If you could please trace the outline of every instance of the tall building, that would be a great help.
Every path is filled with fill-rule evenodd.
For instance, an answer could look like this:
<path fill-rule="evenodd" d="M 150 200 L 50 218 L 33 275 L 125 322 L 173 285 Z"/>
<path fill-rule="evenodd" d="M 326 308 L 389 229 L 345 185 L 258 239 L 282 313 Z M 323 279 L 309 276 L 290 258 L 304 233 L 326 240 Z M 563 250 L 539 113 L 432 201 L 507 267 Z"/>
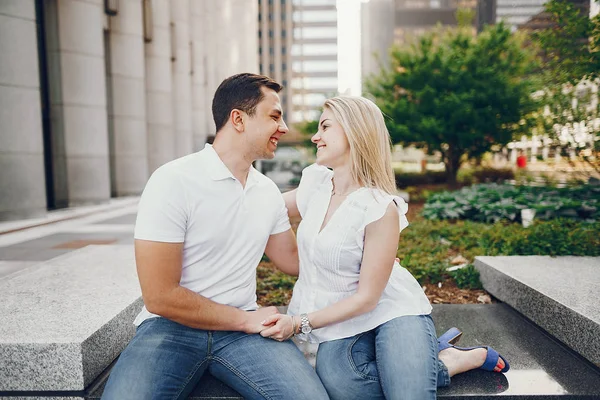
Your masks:
<path fill-rule="evenodd" d="M 44 215 L 47 210 L 81 204 L 102 203 L 114 196 L 139 195 L 152 171 L 167 161 L 200 149 L 214 130 L 211 111 L 211 98 L 222 78 L 241 71 L 259 72 L 256 40 L 258 7 L 256 3 L 243 0 L 200 1 L 192 0 L 1 0 L 0 5 L 0 159 L 0 221 Z"/>
<path fill-rule="evenodd" d="M 513 29 L 517 29 L 528 21 L 537 14 L 543 11 L 543 7 L 547 0 L 496 0 L 496 22 L 504 21 L 509 26 Z"/>
<path fill-rule="evenodd" d="M 291 121 L 293 88 L 291 84 L 292 80 L 292 65 L 293 21 L 292 17 L 293 11 L 293 5 L 291 0 L 258 0 L 259 13 L 258 48 L 260 73 L 268 76 L 283 84 L 284 88 L 280 95 L 284 116 L 289 125 Z M 286 141 L 295 134 L 291 132 L 283 137 Z"/>
<path fill-rule="evenodd" d="M 363 78 L 367 77 L 380 71 L 381 67 L 389 64 L 389 49 L 394 42 L 394 35 L 395 19 L 394 14 L 395 4 L 395 0 L 372 0 L 361 4 L 361 74 Z"/>
<path fill-rule="evenodd" d="M 283 83 L 285 88 L 281 96 L 286 119 L 292 130 L 285 140 L 296 141 L 300 139 L 293 129 L 294 124 L 316 118 L 325 98 L 338 92 L 337 29 L 337 15 L 336 0 L 259 0 L 259 47 L 260 71 Z"/>
<path fill-rule="evenodd" d="M 406 44 L 423 34 L 429 32 L 439 24 L 443 26 L 457 26 L 457 10 L 462 9 L 469 9 L 473 11 L 473 28 L 478 31 L 482 29 L 485 24 L 494 23 L 495 19 L 495 0 L 372 0 L 363 4 L 362 13 L 362 74 L 363 78 L 379 71 L 379 64 L 375 57 L 376 53 L 386 65 L 388 61 L 387 52 L 391 44 Z"/>
<path fill-rule="evenodd" d="M 292 59 L 292 68 L 293 74 L 292 87 L 294 91 L 292 119 L 296 121 L 310 120 L 318 118 L 320 108 L 326 98 L 338 92 L 338 56 L 337 39 L 338 35 L 337 24 L 337 9 L 335 0 L 294 0 Z"/>

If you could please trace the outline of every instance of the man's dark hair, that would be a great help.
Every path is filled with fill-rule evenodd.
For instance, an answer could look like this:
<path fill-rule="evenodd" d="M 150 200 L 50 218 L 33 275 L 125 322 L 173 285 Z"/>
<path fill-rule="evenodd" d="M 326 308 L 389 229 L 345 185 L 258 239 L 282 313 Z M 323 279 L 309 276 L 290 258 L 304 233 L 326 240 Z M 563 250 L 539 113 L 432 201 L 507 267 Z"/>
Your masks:
<path fill-rule="evenodd" d="M 226 79 L 220 84 L 215 93 L 212 104 L 212 111 L 217 133 L 226 123 L 232 110 L 237 109 L 245 112 L 252 117 L 256 111 L 257 104 L 265 97 L 260 88 L 265 87 L 279 93 L 283 88 L 279 83 L 266 76 L 249 73 L 240 73 Z"/>

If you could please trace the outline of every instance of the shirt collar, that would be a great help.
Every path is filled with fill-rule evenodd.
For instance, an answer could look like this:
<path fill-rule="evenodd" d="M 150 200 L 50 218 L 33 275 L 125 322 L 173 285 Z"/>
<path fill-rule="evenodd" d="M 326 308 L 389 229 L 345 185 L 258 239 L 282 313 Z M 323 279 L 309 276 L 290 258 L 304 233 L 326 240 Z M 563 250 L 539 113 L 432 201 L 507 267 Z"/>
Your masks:
<path fill-rule="evenodd" d="M 204 150 L 206 150 L 209 156 L 210 167 L 210 171 L 209 173 L 211 178 L 216 181 L 228 179 L 236 179 L 228 168 L 223 162 L 211 144 L 206 144 Z M 252 165 L 249 171 L 247 180 L 246 185 L 250 184 L 254 184 L 258 182 L 258 177 L 259 173 Z"/>

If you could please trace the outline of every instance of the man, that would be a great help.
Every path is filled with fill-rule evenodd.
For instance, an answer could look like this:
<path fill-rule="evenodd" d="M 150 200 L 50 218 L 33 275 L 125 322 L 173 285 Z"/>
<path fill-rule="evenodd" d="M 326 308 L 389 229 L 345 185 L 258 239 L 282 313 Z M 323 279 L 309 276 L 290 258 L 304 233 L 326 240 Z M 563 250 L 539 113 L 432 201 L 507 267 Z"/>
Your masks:
<path fill-rule="evenodd" d="M 233 76 L 222 82 L 215 94 L 212 107 L 217 133 L 213 145 L 208 145 L 201 151 L 170 162 L 156 170 L 148 181 L 140 201 L 135 231 L 136 263 L 145 306 L 136 319 L 137 333 L 114 366 L 102 399 L 185 399 L 206 370 L 247 398 L 319 399 L 328 397 L 315 372 L 291 341 L 279 342 L 257 334 L 266 328 L 261 322 L 277 311 L 275 307 L 258 308 L 256 304 L 256 267 L 264 251 L 283 272 L 298 275 L 295 237 L 290 226 L 283 198 L 274 183 L 254 169 L 250 163 L 260 158 L 273 158 L 279 140 L 288 130 L 283 118 L 278 92 L 283 88 L 267 77 L 247 73 Z"/>

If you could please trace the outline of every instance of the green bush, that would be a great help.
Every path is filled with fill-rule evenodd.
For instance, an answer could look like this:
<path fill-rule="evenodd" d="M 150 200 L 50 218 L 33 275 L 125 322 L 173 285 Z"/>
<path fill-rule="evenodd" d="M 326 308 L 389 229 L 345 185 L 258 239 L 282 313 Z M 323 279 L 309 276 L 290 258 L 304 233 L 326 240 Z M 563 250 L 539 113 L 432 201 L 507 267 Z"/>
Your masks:
<path fill-rule="evenodd" d="M 515 175 L 513 170 L 509 168 L 495 169 L 497 168 L 476 168 L 473 173 L 475 180 L 479 183 L 500 183 L 509 180 L 515 179 Z"/>
<path fill-rule="evenodd" d="M 468 221 L 450 221 L 418 219 L 402 232 L 399 247 L 398 256 L 403 267 L 407 268 L 420 283 L 436 283 L 445 279 L 454 279 L 459 287 L 476 288 L 480 286 L 477 271 L 469 266 L 451 273 L 447 271 L 454 254 L 460 254 L 471 262 L 479 255 L 551 255 L 600 256 L 600 222 L 589 223 L 567 219 L 557 219 L 549 221 L 535 221 L 532 226 L 525 228 L 518 224 L 503 222 L 490 224 Z"/>
<path fill-rule="evenodd" d="M 411 186 L 426 185 L 446 183 L 447 181 L 447 174 L 443 171 L 428 171 L 425 173 L 400 173 L 395 175 L 397 187 L 401 189 Z"/>
<path fill-rule="evenodd" d="M 489 229 L 481 233 L 479 244 L 483 251 L 487 255 L 542 255 L 559 256 L 563 255 L 586 256 L 600 256 L 600 222 L 590 223 L 583 223 L 567 219 L 558 219 L 546 222 L 537 222 L 527 229 L 515 224 L 506 224 L 500 229 Z"/>
<path fill-rule="evenodd" d="M 545 220 L 560 218 L 570 218 L 584 220 L 591 222 L 600 219 L 600 187 L 584 186 L 563 188 L 520 186 L 516 186 L 505 184 L 481 184 L 463 188 L 457 191 L 436 193 L 429 196 L 422 213 L 425 218 L 432 219 L 465 219 L 484 222 L 496 222 L 502 220 L 521 222 L 521 209 L 531 208 L 536 211 L 535 218 Z"/>
<path fill-rule="evenodd" d="M 474 289 L 482 289 L 482 285 L 480 281 L 480 274 L 471 263 L 465 267 L 452 272 L 451 274 L 459 288 Z"/>

